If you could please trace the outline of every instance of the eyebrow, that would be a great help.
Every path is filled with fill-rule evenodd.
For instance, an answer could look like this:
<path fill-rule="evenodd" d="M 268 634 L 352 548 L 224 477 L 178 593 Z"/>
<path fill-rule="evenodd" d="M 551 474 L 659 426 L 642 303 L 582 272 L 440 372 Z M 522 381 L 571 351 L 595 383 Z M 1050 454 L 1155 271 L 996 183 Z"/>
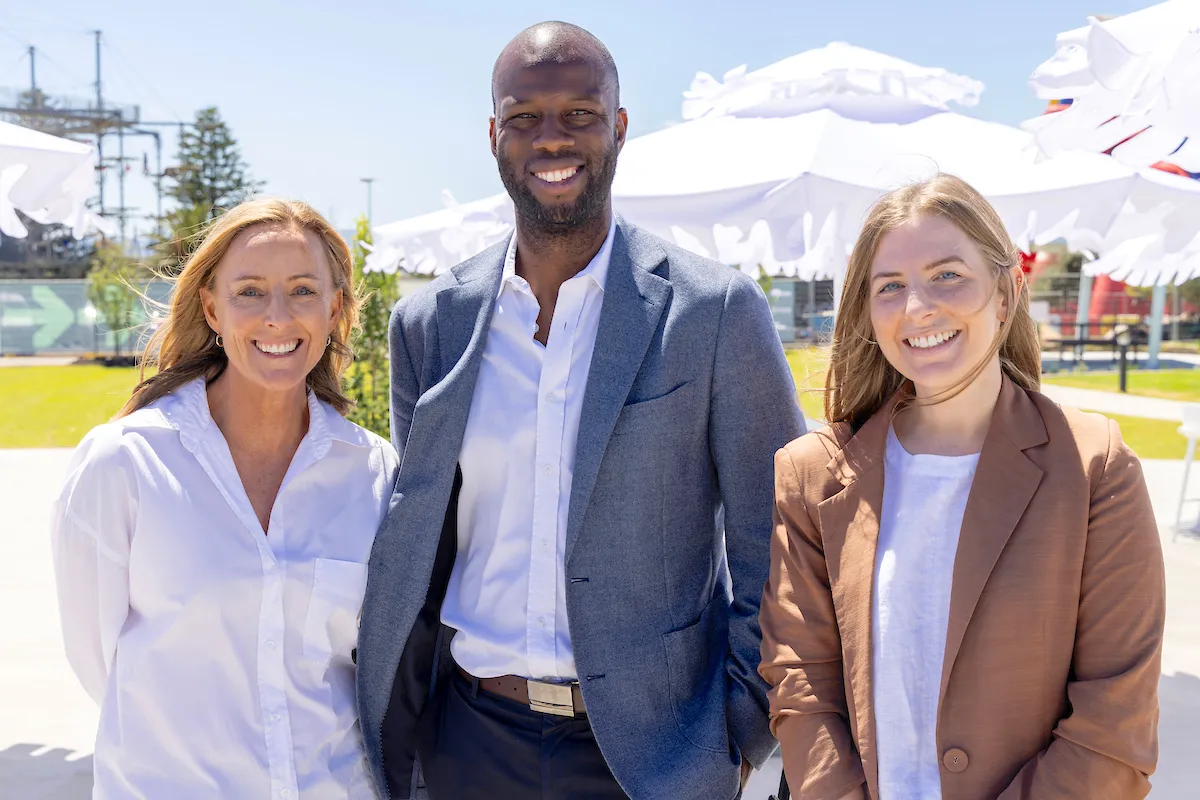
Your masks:
<path fill-rule="evenodd" d="M 965 266 L 969 266 L 960 256 L 952 255 L 937 260 L 928 264 L 923 267 L 923 271 L 929 271 L 945 265 L 949 263 L 960 263 Z M 873 281 L 878 279 L 889 278 L 902 277 L 901 273 L 895 272 L 887 272 L 885 273 L 878 273 L 872 276 Z"/>
<path fill-rule="evenodd" d="M 232 279 L 231 282 L 260 281 L 266 281 L 265 277 L 258 275 L 241 275 Z M 303 273 L 290 276 L 286 279 L 290 281 L 306 279 L 315 280 L 320 280 L 318 275 L 311 273 Z"/>

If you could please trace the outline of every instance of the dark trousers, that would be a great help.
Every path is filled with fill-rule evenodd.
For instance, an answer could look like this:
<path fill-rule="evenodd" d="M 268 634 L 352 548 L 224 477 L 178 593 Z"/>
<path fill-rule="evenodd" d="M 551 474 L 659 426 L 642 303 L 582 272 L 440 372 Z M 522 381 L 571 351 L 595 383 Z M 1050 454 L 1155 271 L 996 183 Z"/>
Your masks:
<path fill-rule="evenodd" d="M 525 705 L 489 694 L 456 673 L 438 691 L 437 725 L 430 725 L 419 741 L 418 750 L 426 787 L 431 800 L 627 800 L 601 754 L 585 715 L 572 718 L 534 712 Z"/>

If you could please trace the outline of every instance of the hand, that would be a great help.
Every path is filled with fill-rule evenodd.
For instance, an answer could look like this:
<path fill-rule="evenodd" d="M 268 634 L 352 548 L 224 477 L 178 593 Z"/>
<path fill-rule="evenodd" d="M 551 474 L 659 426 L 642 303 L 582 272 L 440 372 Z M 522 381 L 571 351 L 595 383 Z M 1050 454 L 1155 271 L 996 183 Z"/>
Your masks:
<path fill-rule="evenodd" d="M 740 788 L 744 790 L 751 775 L 754 769 L 753 765 L 747 760 L 743 758 L 741 766 L 740 781 Z"/>

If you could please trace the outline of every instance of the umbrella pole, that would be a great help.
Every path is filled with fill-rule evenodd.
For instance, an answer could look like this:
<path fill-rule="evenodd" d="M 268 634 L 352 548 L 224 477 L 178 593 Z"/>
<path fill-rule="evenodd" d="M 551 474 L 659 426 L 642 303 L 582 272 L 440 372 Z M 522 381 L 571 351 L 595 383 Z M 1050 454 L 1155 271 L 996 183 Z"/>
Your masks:
<path fill-rule="evenodd" d="M 1150 319 L 1148 351 L 1148 360 L 1147 365 L 1149 369 L 1157 369 L 1159 365 L 1159 355 L 1162 341 L 1164 312 L 1165 308 L 1167 286 L 1163 284 L 1156 284 L 1153 289 Z"/>

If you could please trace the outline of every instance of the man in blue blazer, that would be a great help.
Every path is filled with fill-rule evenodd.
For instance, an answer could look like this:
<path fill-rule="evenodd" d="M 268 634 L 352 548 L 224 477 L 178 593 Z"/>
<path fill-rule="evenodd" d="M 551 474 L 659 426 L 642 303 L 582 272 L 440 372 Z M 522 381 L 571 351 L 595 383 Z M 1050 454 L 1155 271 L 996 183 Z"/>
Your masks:
<path fill-rule="evenodd" d="M 612 214 L 611 185 L 628 124 L 611 55 L 593 35 L 565 23 L 542 23 L 520 34 L 501 54 L 493 74 L 492 150 L 516 209 L 515 236 L 454 268 L 396 306 L 391 326 L 392 438 L 403 459 L 391 507 L 373 549 L 357 654 L 361 725 L 374 779 L 383 797 L 411 798 L 426 790 L 433 800 L 668 798 L 732 799 L 776 747 L 768 728 L 766 685 L 758 676 L 760 633 L 756 615 L 768 570 L 774 451 L 805 431 L 792 380 L 763 293 L 749 277 L 659 240 Z"/>

